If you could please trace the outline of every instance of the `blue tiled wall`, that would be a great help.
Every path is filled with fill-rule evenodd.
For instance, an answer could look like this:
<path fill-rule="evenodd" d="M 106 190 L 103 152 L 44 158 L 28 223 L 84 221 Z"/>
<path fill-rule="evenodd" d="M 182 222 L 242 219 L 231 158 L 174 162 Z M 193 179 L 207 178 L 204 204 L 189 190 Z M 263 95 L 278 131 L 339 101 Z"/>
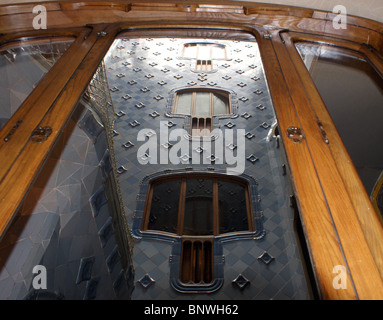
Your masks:
<path fill-rule="evenodd" d="M 160 121 L 171 122 L 173 128 L 188 128 L 187 118 L 171 115 L 171 107 L 174 90 L 182 88 L 219 88 L 232 91 L 236 113 L 215 122 L 218 128 L 231 130 L 244 129 L 246 133 L 245 164 L 245 174 L 256 180 L 263 217 L 264 236 L 257 239 L 233 240 L 222 243 L 222 256 L 216 257 L 223 265 L 224 282 L 221 288 L 213 293 L 207 294 L 179 293 L 170 286 L 172 257 L 175 241 L 137 236 L 134 250 L 135 288 L 132 294 L 132 299 L 310 299 L 310 294 L 294 231 L 293 212 L 289 205 L 290 183 L 283 170 L 283 151 L 271 131 L 276 120 L 261 61 L 257 43 L 253 41 L 233 41 L 225 40 L 169 38 L 131 38 L 126 37 L 115 41 L 105 60 L 109 86 L 116 114 L 114 145 L 117 164 L 122 170 L 119 176 L 125 209 L 130 227 L 135 229 L 135 222 L 141 213 L 139 206 L 146 194 L 140 194 L 140 184 L 151 175 L 167 174 L 168 170 L 182 170 L 186 173 L 191 170 L 211 172 L 224 170 L 228 165 L 214 163 L 195 165 L 189 160 L 177 165 L 145 164 L 138 163 L 138 150 L 143 143 L 136 138 L 141 129 L 152 129 L 159 135 Z M 229 52 L 228 61 L 214 60 L 214 72 L 196 72 L 192 69 L 195 62 L 181 58 L 182 44 L 195 41 L 217 42 L 228 46 Z M 201 157 L 210 157 L 209 153 L 203 150 Z M 190 148 L 189 156 L 196 151 Z M 158 150 L 164 147 L 158 143 Z"/>

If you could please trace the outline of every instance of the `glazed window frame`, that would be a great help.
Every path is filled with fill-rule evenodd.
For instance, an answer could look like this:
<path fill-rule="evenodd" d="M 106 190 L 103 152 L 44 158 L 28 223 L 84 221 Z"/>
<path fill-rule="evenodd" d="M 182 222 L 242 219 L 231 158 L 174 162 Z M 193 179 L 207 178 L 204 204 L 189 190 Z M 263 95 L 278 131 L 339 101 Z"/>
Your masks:
<path fill-rule="evenodd" d="M 383 187 L 381 181 L 383 175 L 383 171 L 376 173 L 376 178 L 373 184 L 366 182 L 357 168 L 358 159 L 354 159 L 355 149 L 356 144 L 350 145 L 350 139 L 341 124 L 338 116 L 334 115 L 334 107 L 326 103 L 325 98 L 327 98 L 324 92 L 318 86 L 312 73 L 312 62 L 307 63 L 305 54 L 304 50 L 308 50 L 315 61 L 320 59 L 325 62 L 335 64 L 338 66 L 347 67 L 353 70 L 357 69 L 370 78 L 378 77 L 381 83 L 383 80 L 383 73 L 376 66 L 366 53 L 341 44 L 336 44 L 324 41 L 301 39 L 293 41 L 294 48 L 301 59 L 322 99 L 324 99 L 324 105 L 340 135 L 340 139 L 344 144 L 349 155 L 353 166 L 355 166 L 357 173 L 368 196 L 375 210 L 380 216 L 381 221 L 383 221 L 383 208 L 378 207 L 377 197 L 380 191 L 378 189 Z M 369 168 L 368 163 L 375 163 L 370 160 L 365 163 L 359 163 L 359 167 L 364 167 Z M 367 72 L 374 71 L 374 76 Z M 378 84 L 372 80 L 372 81 L 378 88 Z"/>
<path fill-rule="evenodd" d="M 214 237 L 183 237 L 181 243 L 180 267 L 179 272 L 179 280 L 182 286 L 189 289 L 194 288 L 197 286 L 208 286 L 212 284 L 215 278 L 214 267 Z"/>
<path fill-rule="evenodd" d="M 229 91 L 215 88 L 192 88 L 188 89 L 182 89 L 175 91 L 171 107 L 171 113 L 175 115 L 186 116 L 190 116 L 190 129 L 189 134 L 193 137 L 205 137 L 210 136 L 211 132 L 214 128 L 214 118 L 219 117 L 227 117 L 232 115 L 232 96 Z M 196 111 L 198 106 L 197 103 L 197 97 L 199 93 L 209 93 L 209 106 L 208 115 L 198 115 Z M 179 110 L 179 105 L 180 97 L 186 94 L 191 94 L 190 105 L 190 112 L 180 113 Z M 219 113 L 215 114 L 215 108 L 217 105 L 215 101 L 216 97 L 224 101 L 226 109 L 226 113 Z"/>
<path fill-rule="evenodd" d="M 173 237 L 200 238 L 212 238 L 225 236 L 254 234 L 255 230 L 254 219 L 254 214 L 251 201 L 250 185 L 241 179 L 217 175 L 205 174 L 193 174 L 191 175 L 178 175 L 166 177 L 162 177 L 155 179 L 149 183 L 142 220 L 141 231 L 142 234 L 154 234 Z M 199 234 L 201 235 L 185 234 L 184 232 L 186 193 L 187 180 L 191 180 L 194 179 L 198 179 L 211 180 L 213 185 L 213 193 L 212 198 L 213 208 L 212 217 L 213 229 L 211 234 Z M 177 214 L 177 225 L 176 232 L 168 232 L 149 228 L 149 222 L 152 204 L 154 189 L 154 185 L 157 183 L 162 183 L 167 181 L 181 181 L 179 203 Z M 245 192 L 247 226 L 248 226 L 247 230 L 239 230 L 227 232 L 220 232 L 220 223 L 219 196 L 218 183 L 226 181 L 240 185 L 244 188 Z"/>
<path fill-rule="evenodd" d="M 180 59 L 184 59 L 188 60 L 195 61 L 195 64 L 191 66 L 192 71 L 197 72 L 212 72 L 216 71 L 213 61 L 216 60 L 229 60 L 229 53 L 228 46 L 224 44 L 217 42 L 203 42 L 200 41 L 196 42 L 188 42 L 181 45 L 180 52 Z M 223 58 L 222 56 L 215 58 L 213 54 L 214 48 L 218 48 L 223 49 Z M 210 47 L 210 50 L 205 51 L 210 51 L 205 55 L 200 55 L 200 47 Z M 191 55 L 187 55 L 186 52 L 189 47 L 196 47 L 195 54 Z"/>
<path fill-rule="evenodd" d="M 54 65 L 76 41 L 76 35 L 58 35 L 47 35 L 40 37 L 30 37 L 13 39 L 0 45 L 0 55 L 5 57 L 8 61 L 8 63 L 14 64 L 24 57 L 28 57 L 33 64 L 40 72 L 40 79 L 31 79 L 31 74 L 27 73 L 21 73 L 19 77 L 27 79 L 28 83 L 31 87 L 23 87 L 27 90 L 22 93 L 26 96 L 22 99 L 18 99 L 19 103 L 18 106 L 10 106 L 10 117 L 3 117 L 3 110 L 0 111 L 0 131 L 13 117 L 13 116 L 21 107 L 27 99 L 43 80 L 46 75 L 50 72 Z M 3 89 L 11 91 L 16 89 L 12 86 L 4 86 Z M 20 85 L 20 79 L 14 83 Z M 0 67 L 2 71 L 6 64 Z M 50 48 L 51 52 L 47 52 Z"/>
<path fill-rule="evenodd" d="M 221 286 L 221 264 L 215 261 L 220 255 L 221 248 L 216 243 L 224 238 L 231 239 L 244 237 L 254 234 L 255 226 L 250 187 L 249 182 L 243 179 L 214 174 L 202 173 L 194 174 L 179 174 L 168 176 L 163 176 L 153 179 L 149 182 L 141 226 L 141 232 L 143 236 L 148 235 L 160 238 L 166 237 L 177 238 L 176 245 L 179 256 L 179 263 L 174 266 L 171 281 L 173 287 L 181 292 L 212 292 Z M 170 232 L 149 228 L 149 221 L 151 216 L 156 186 L 164 183 L 163 190 L 173 187 L 170 182 L 180 182 L 179 199 L 165 201 L 166 205 L 178 204 L 177 208 L 169 214 L 177 214 L 176 221 L 170 217 L 164 219 L 171 222 L 166 225 L 173 229 L 176 224 L 176 232 Z M 222 227 L 221 221 L 230 221 L 221 216 L 222 211 L 227 214 L 230 210 L 225 210 L 221 210 L 220 192 L 224 194 L 221 188 L 226 182 L 229 189 L 231 184 L 237 184 L 245 194 L 240 194 L 239 199 L 244 198 L 246 213 L 237 215 L 242 218 L 246 216 L 246 223 L 240 225 L 239 230 L 224 232 L 230 226 Z M 189 186 L 198 181 L 202 185 L 202 181 L 208 185 L 208 193 L 206 189 L 196 197 Z M 208 197 L 212 211 L 209 218 L 209 210 L 205 210 L 204 205 L 197 207 L 201 204 L 199 200 L 206 200 Z M 209 223 L 211 224 L 211 232 L 205 232 Z M 192 205 L 188 205 L 189 209 L 186 209 L 188 200 L 192 200 Z M 208 224 L 201 220 L 209 220 Z M 195 223 L 190 223 L 191 219 Z M 198 214 L 203 211 L 202 215 Z"/>

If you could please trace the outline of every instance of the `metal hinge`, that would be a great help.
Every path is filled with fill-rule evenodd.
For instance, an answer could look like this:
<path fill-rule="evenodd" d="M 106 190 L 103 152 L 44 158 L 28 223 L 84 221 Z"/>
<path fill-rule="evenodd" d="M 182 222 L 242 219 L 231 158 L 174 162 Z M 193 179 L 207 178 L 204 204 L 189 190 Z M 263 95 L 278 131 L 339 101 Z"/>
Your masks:
<path fill-rule="evenodd" d="M 12 128 L 4 139 L 4 142 L 8 142 L 9 141 L 11 137 L 21 124 L 24 121 L 21 119 L 20 118 Z"/>
<path fill-rule="evenodd" d="M 104 31 L 101 31 L 100 33 L 99 31 L 97 35 L 100 37 L 104 37 L 108 35 L 108 33 Z"/>
<path fill-rule="evenodd" d="M 319 121 L 317 121 L 317 123 L 321 132 L 323 140 L 326 144 L 329 144 L 329 140 L 325 131 L 321 122 Z"/>
<path fill-rule="evenodd" d="M 292 126 L 292 127 L 287 128 L 287 137 L 291 140 L 296 143 L 298 143 L 302 142 L 303 138 L 304 138 L 303 133 L 301 128 Z"/>
<path fill-rule="evenodd" d="M 45 141 L 49 137 L 52 132 L 52 128 L 48 126 L 44 127 L 39 127 L 35 129 L 32 133 L 31 138 L 32 141 L 37 142 L 41 142 Z"/>

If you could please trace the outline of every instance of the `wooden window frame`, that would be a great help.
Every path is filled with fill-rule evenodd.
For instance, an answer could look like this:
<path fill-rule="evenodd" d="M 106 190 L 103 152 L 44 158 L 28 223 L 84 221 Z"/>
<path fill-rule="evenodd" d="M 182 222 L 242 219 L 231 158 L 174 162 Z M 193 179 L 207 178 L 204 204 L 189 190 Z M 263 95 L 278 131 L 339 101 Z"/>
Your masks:
<path fill-rule="evenodd" d="M 195 70 L 197 71 L 201 71 L 208 72 L 213 70 L 213 63 L 211 59 L 209 60 L 207 60 L 197 59 L 196 62 Z"/>
<path fill-rule="evenodd" d="M 0 131 L 0 187 L 2 210 L 0 221 L 0 240 L 2 239 L 13 220 L 21 203 L 59 135 L 63 129 L 68 118 L 77 104 L 80 94 L 88 83 L 87 71 L 91 77 L 99 61 L 90 62 L 91 68 L 82 72 L 78 69 L 79 65 L 84 63 L 84 59 L 94 47 L 98 32 L 103 29 L 99 27 L 92 28 L 88 27 L 72 28 L 68 28 L 54 31 L 50 30 L 43 30 L 24 32 L 8 35 L 0 35 L 0 41 L 1 49 L 9 49 L 26 41 L 30 43 L 46 42 L 46 39 L 74 39 L 74 41 L 55 64 L 40 81 Z M 40 126 L 49 126 L 53 128 L 53 132 L 43 144 L 37 144 L 30 139 L 33 131 Z M 70 82 L 77 89 L 68 94 L 65 90 Z M 9 192 L 10 186 L 15 191 Z M 61 110 L 56 114 L 57 109 Z M 19 187 L 13 188 L 16 184 Z"/>
<path fill-rule="evenodd" d="M 372 64 L 383 73 L 383 24 L 376 21 L 348 15 L 346 29 L 334 29 L 331 22 L 338 14 L 314 9 L 247 2 L 243 13 L 233 15 L 222 9 L 209 8 L 209 12 L 196 13 L 197 8 L 182 5 L 179 0 L 179 6 L 158 3 L 142 6 L 135 4 L 119 4 L 106 1 L 104 5 L 97 6 L 87 1 L 80 3 L 81 11 L 76 11 L 77 3 L 67 5 L 57 2 L 47 3 L 49 18 L 49 30 L 34 30 L 31 22 L 35 16 L 32 12 L 33 4 L 2 5 L 0 14 L 0 43 L 33 34 L 40 37 L 56 30 L 68 30 L 76 26 L 83 31 L 70 50 L 66 52 L 19 109 L 19 115 L 25 116 L 23 124 L 15 133 L 5 149 L 2 139 L 14 127 L 15 121 L 9 122 L 7 129 L 0 132 L 0 196 L 1 202 L 0 237 L 4 236 L 29 188 L 42 166 L 53 145 L 95 71 L 118 33 L 140 29 L 147 37 L 153 28 L 167 29 L 177 28 L 177 34 L 188 35 L 187 30 L 194 28 L 200 37 L 206 38 L 204 30 L 219 28 L 233 32 L 246 31 L 256 36 L 269 86 L 294 187 L 317 283 L 322 299 L 383 299 L 383 269 L 381 224 L 377 224 L 375 212 L 352 166 L 333 125 L 327 116 L 304 65 L 289 39 L 296 32 L 295 37 L 317 37 L 319 41 L 340 42 L 366 54 Z M 347 266 L 349 284 L 345 290 L 338 290 L 333 287 L 333 265 L 343 265 Z M 33 143 L 29 138 L 36 126 L 51 126 L 53 131 L 50 137 L 42 144 Z M 300 126 L 305 136 L 301 143 L 294 142 L 287 137 L 285 130 L 291 126 Z M 331 144 L 324 145 L 320 129 L 314 126 L 316 114 L 319 118 Z M 346 195 L 340 202 L 339 191 Z M 354 205 L 350 207 L 350 198 Z"/>
<path fill-rule="evenodd" d="M 250 188 L 248 184 L 240 179 L 213 175 L 213 176 L 206 174 L 195 174 L 197 175 L 185 176 L 178 175 L 176 176 L 159 178 L 152 181 L 149 185 L 144 212 L 141 229 L 143 233 L 147 233 L 147 232 L 160 234 L 171 235 L 189 238 L 192 237 L 196 237 L 200 238 L 205 236 L 199 236 L 183 235 L 183 229 L 185 209 L 186 187 L 188 179 L 197 179 L 199 178 L 208 180 L 212 180 L 213 186 L 213 235 L 205 235 L 208 237 L 213 237 L 250 233 L 254 232 L 255 227 L 254 224 L 254 218 L 251 202 Z M 158 181 L 180 180 L 181 182 L 177 224 L 177 233 L 175 234 L 158 230 L 148 229 L 149 219 L 154 188 L 153 185 Z M 227 181 L 240 184 L 245 188 L 246 205 L 248 224 L 248 230 L 231 232 L 220 234 L 219 231 L 219 210 L 218 187 L 218 182 L 222 182 Z"/>
<path fill-rule="evenodd" d="M 214 280 L 214 248 L 213 237 L 183 237 L 181 247 L 180 273 L 179 278 L 182 284 L 188 287 L 198 285 L 198 286 L 211 284 Z M 194 249 L 196 243 L 201 243 L 201 249 L 198 253 Z M 187 246 L 190 242 L 191 246 L 190 255 L 188 253 Z M 206 244 L 211 248 L 206 251 Z"/>
<path fill-rule="evenodd" d="M 214 268 L 214 238 L 222 236 L 238 236 L 254 232 L 255 227 L 251 199 L 249 184 L 241 179 L 207 174 L 195 174 L 188 176 L 180 175 L 158 178 L 150 182 L 145 205 L 141 229 L 142 233 L 147 233 L 161 235 L 173 235 L 181 238 L 181 248 L 180 261 L 179 280 L 185 288 L 193 288 L 210 285 L 215 281 Z M 185 211 L 187 181 L 190 179 L 199 179 L 212 180 L 213 197 L 212 201 L 213 205 L 213 234 L 205 235 L 184 235 L 183 231 Z M 156 183 L 166 181 L 181 181 L 179 203 L 177 221 L 177 234 L 157 230 L 148 229 L 149 220 L 153 195 L 154 187 Z M 220 234 L 219 231 L 219 188 L 218 183 L 226 181 L 239 184 L 245 188 L 246 211 L 248 224 L 248 230 L 229 232 Z M 188 243 L 192 243 L 192 248 L 195 243 L 201 243 L 201 250 L 196 257 L 196 252 L 192 249 L 191 256 L 187 256 L 185 247 Z M 209 257 L 205 255 L 204 247 L 207 243 L 210 247 Z M 201 278 L 201 274 L 205 275 Z"/>
<path fill-rule="evenodd" d="M 213 64 L 213 60 L 223 60 L 227 60 L 228 58 L 227 46 L 223 44 L 218 43 L 206 42 L 190 42 L 183 44 L 183 46 L 181 51 L 182 53 L 182 58 L 184 59 L 195 60 L 195 66 L 194 70 L 199 72 L 203 71 L 204 72 L 212 72 L 214 69 Z M 199 58 L 199 48 L 202 46 L 210 46 L 209 55 L 209 56 L 203 59 Z M 223 47 L 224 53 L 224 58 L 217 58 L 215 59 L 213 56 L 213 47 Z M 185 57 L 185 55 L 186 47 L 190 47 L 188 46 L 196 46 L 196 53 L 195 57 Z"/>
<path fill-rule="evenodd" d="M 213 129 L 213 117 L 220 116 L 227 116 L 232 113 L 231 96 L 229 92 L 223 90 L 204 88 L 197 88 L 195 89 L 185 89 L 179 90 L 174 93 L 174 102 L 172 108 L 172 113 L 177 115 L 177 108 L 180 94 L 185 93 L 191 92 L 192 96 L 190 110 L 190 115 L 191 119 L 190 124 L 190 135 L 192 136 L 201 137 L 210 136 L 210 134 Z M 209 99 L 209 116 L 199 116 L 195 115 L 196 109 L 197 92 L 207 92 L 210 94 Z M 219 115 L 214 115 L 214 94 L 223 95 L 224 93 L 227 99 L 226 109 L 227 113 Z M 193 123 L 197 122 L 197 128 L 193 127 Z M 202 130 L 199 126 L 202 122 L 203 124 Z M 206 128 L 208 131 L 207 133 Z"/>

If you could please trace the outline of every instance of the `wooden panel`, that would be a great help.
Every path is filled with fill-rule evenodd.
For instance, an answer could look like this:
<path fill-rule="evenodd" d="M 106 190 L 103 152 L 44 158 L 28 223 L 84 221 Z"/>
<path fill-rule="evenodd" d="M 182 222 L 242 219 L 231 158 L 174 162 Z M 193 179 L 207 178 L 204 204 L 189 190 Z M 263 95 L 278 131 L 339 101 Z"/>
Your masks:
<path fill-rule="evenodd" d="M 305 140 L 301 143 L 295 143 L 286 138 L 285 132 L 289 126 L 300 126 L 300 121 L 298 117 L 289 91 L 286 85 L 279 61 L 275 56 L 273 45 L 270 40 L 259 39 L 261 54 L 277 117 L 278 124 L 285 147 L 300 211 L 302 223 L 304 228 L 319 289 L 324 299 L 357 299 L 351 284 L 346 290 L 336 290 L 332 285 L 334 275 L 332 271 L 335 265 L 346 265 L 347 263 L 344 259 L 326 202 L 308 146 Z"/>
<path fill-rule="evenodd" d="M 182 22 L 200 19 L 215 21 L 236 21 L 240 18 L 244 24 L 247 21 L 261 25 L 273 26 L 298 31 L 316 32 L 321 35 L 325 32 L 341 37 L 345 37 L 356 41 L 368 43 L 383 53 L 383 41 L 381 35 L 383 31 L 383 25 L 367 19 L 348 16 L 347 30 L 341 29 L 337 30 L 332 27 L 332 13 L 320 14 L 316 11 L 309 9 L 287 6 L 280 6 L 247 2 L 239 2 L 225 1 L 218 3 L 214 1 L 210 4 L 202 5 L 195 1 L 190 1 L 186 4 L 178 0 L 171 3 L 163 2 L 149 2 L 136 0 L 132 5 L 132 12 L 125 1 L 104 1 L 100 2 L 88 1 L 68 3 L 64 2 L 57 2 L 63 10 L 57 10 L 49 11 L 48 18 L 48 28 L 83 26 L 87 24 L 103 22 L 107 23 L 128 21 L 132 22 L 139 21 L 178 21 Z M 7 15 L 0 17 L 0 33 L 12 32 L 18 30 L 32 30 L 32 22 L 35 16 L 30 10 L 25 8 L 26 4 L 14 5 L 13 16 Z M 246 10 L 248 15 L 243 15 Z"/>
<path fill-rule="evenodd" d="M 12 5 L 8 5 L 0 6 L 0 16 L 17 14 L 24 13 L 31 13 L 33 9 L 36 5 L 42 5 L 46 8 L 47 12 L 61 10 L 59 3 L 50 2 L 47 2 L 43 3 L 34 3 L 26 4 Z"/>
<path fill-rule="evenodd" d="M 128 4 L 124 2 L 102 1 L 96 1 L 74 2 L 66 2 L 60 1 L 59 5 L 62 10 L 114 10 L 129 11 L 130 9 L 130 4 Z"/>
<path fill-rule="evenodd" d="M 360 299 L 370 299 L 374 298 L 379 299 L 383 299 L 383 291 L 382 280 L 365 238 L 351 200 L 333 157 L 330 149 L 323 139 L 317 123 L 318 119 L 311 106 L 312 101 L 307 98 L 305 89 L 285 46 L 279 36 L 278 31 L 273 34 L 273 45 L 282 69 L 290 94 L 299 117 L 300 124 L 308 144 L 311 156 L 314 162 L 317 173 L 330 213 L 343 253 L 347 262 L 347 267 Z M 312 238 L 309 232 L 307 237 Z M 368 274 L 364 270 L 369 270 Z"/>
<path fill-rule="evenodd" d="M 199 4 L 185 3 L 181 4 L 171 3 L 161 3 L 158 2 L 154 3 L 133 3 L 130 10 L 137 11 L 167 11 L 190 12 L 217 12 L 240 13 L 244 13 L 244 7 L 236 5 L 225 5 L 203 4 Z"/>
<path fill-rule="evenodd" d="M 367 194 L 356 170 L 329 114 L 314 84 L 311 79 L 310 75 L 295 48 L 294 43 L 297 41 L 316 41 L 325 42 L 353 50 L 362 49 L 367 60 L 376 62 L 375 66 L 383 75 L 383 65 L 380 59 L 370 51 L 353 43 L 328 40 L 322 37 L 305 36 L 294 34 L 284 36 L 289 53 L 294 65 L 298 72 L 314 110 L 321 122 L 328 138 L 330 142 L 329 147 L 336 163 L 356 212 L 365 237 L 382 277 L 383 277 L 383 249 L 378 239 L 383 239 L 383 229 L 381 216 L 376 213 Z"/>
<path fill-rule="evenodd" d="M 5 126 L 0 131 L 0 181 L 3 180 L 13 162 L 15 161 L 29 139 L 32 132 L 38 125 L 42 118 L 49 109 L 74 71 L 81 62 L 84 56 L 90 48 L 97 35 L 95 35 L 86 42 L 80 37 L 73 43 L 47 74 L 39 83 L 38 87 L 28 96 L 18 110 L 14 114 Z M 9 141 L 5 143 L 4 139 L 12 129 L 15 124 L 20 118 L 24 121 L 14 133 Z M 88 31 L 87 29 L 83 34 L 84 37 Z M 38 105 L 38 111 L 35 109 Z"/>
<path fill-rule="evenodd" d="M 246 5 L 247 9 L 245 13 L 251 15 L 255 14 L 273 16 L 281 16 L 286 15 L 298 17 L 302 18 L 304 17 L 309 18 L 313 16 L 314 11 L 313 9 L 301 8 L 297 7 L 287 6 L 272 4 L 259 4 L 255 6 L 251 2 Z"/>
<path fill-rule="evenodd" d="M 1 209 L 0 216 L 0 236 L 2 237 L 22 200 L 58 135 L 69 117 L 65 107 L 73 106 L 79 98 L 75 95 L 80 89 L 81 93 L 88 80 L 86 73 L 78 70 L 78 66 L 92 47 L 97 38 L 97 34 L 101 27 L 94 29 L 84 42 L 82 37 L 72 45 L 63 56 L 40 82 L 38 87 L 34 90 L 0 132 L 0 175 L 1 179 L 0 190 L 0 205 Z M 38 125 L 43 126 L 50 126 L 54 129 L 48 140 L 41 144 L 30 141 L 31 134 Z M 50 110 L 52 105 L 59 96 L 64 87 L 68 88 L 65 94 L 60 96 L 55 105 L 64 98 L 65 102 L 61 104 L 59 111 L 54 116 L 55 121 L 47 124 L 46 120 L 51 118 L 50 114 L 45 116 L 48 111 L 57 110 L 57 106 Z M 5 143 L 4 138 L 12 128 L 18 119 L 23 119 L 23 122 L 14 133 L 9 141 Z M 68 81 L 76 70 L 83 77 L 82 82 L 78 82 L 76 86 L 70 86 L 75 80 Z"/>

